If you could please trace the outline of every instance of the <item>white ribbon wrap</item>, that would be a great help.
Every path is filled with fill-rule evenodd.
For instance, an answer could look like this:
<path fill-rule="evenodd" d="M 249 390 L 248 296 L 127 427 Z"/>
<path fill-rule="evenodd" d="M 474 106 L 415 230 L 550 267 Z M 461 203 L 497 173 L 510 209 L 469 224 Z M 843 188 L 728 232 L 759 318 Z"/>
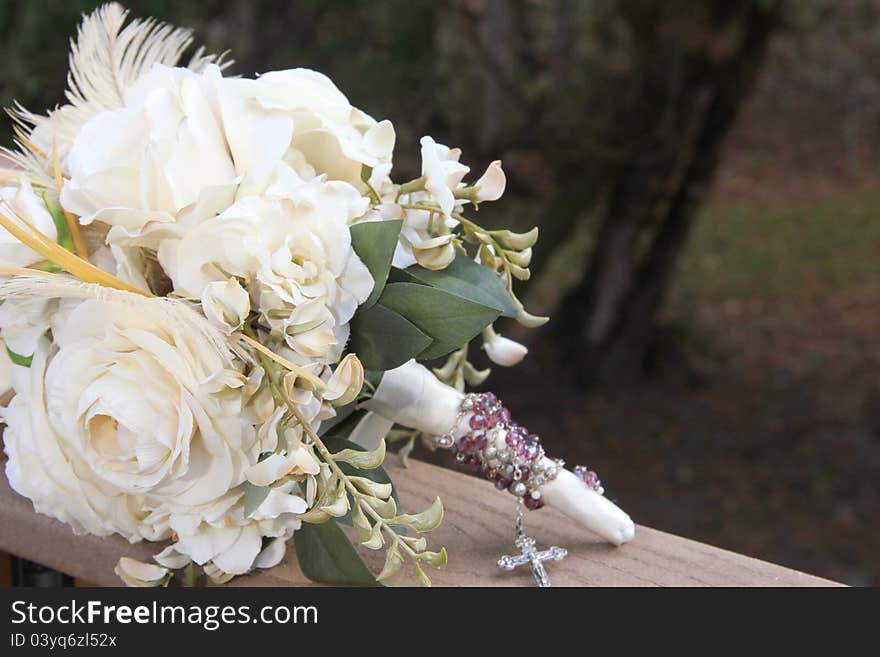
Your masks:
<path fill-rule="evenodd" d="M 447 434 L 458 417 L 463 394 L 441 382 L 425 367 L 412 360 L 397 368 L 386 372 L 372 398 L 360 406 L 370 411 L 352 433 L 351 440 L 368 449 L 374 449 L 394 422 L 436 436 Z M 614 545 L 620 545 L 632 540 L 635 530 L 634 523 L 626 513 L 609 500 L 590 489 L 573 473 L 563 468 L 555 478 L 541 487 L 542 497 L 546 504 L 553 507 Z M 465 415 L 452 432 L 456 438 L 469 431 Z"/>

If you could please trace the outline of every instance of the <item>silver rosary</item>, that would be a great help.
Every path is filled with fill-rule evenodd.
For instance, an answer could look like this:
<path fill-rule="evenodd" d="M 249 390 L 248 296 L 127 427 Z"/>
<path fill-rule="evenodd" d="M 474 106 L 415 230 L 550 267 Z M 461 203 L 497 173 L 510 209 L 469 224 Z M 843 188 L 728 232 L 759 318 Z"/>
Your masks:
<path fill-rule="evenodd" d="M 518 500 L 517 505 L 516 532 L 515 545 L 521 550 L 521 554 L 514 556 L 505 555 L 497 562 L 499 567 L 504 570 L 511 571 L 522 565 L 528 564 L 539 587 L 550 587 L 551 583 L 543 563 L 545 561 L 559 561 L 566 557 L 568 553 L 566 549 L 557 546 L 553 546 L 546 550 L 540 551 L 536 549 L 536 540 L 525 534 L 523 527 L 523 503 Z"/>
<path fill-rule="evenodd" d="M 539 437 L 512 420 L 509 412 L 493 393 L 471 393 L 464 397 L 455 421 L 447 433 L 434 439 L 436 447 L 455 450 L 455 458 L 458 463 L 478 470 L 500 490 L 508 490 L 516 499 L 515 545 L 521 550 L 521 555 L 505 555 L 497 562 L 500 568 L 510 571 L 521 565 L 529 565 L 539 587 L 550 587 L 550 582 L 543 562 L 551 560 L 558 561 L 567 556 L 567 550 L 554 546 L 546 550 L 536 550 L 536 540 L 525 534 L 523 526 L 524 509 L 535 510 L 543 507 L 542 486 L 554 480 L 565 464 L 562 460 L 547 458 Z M 600 494 L 604 492 L 596 473 L 578 465 L 573 472 L 589 488 Z"/>

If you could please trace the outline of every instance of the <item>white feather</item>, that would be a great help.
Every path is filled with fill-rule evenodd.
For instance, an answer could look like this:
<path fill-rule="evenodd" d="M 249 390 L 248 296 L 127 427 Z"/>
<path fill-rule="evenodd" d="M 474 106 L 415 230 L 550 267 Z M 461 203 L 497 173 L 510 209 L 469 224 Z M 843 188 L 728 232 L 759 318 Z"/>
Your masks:
<path fill-rule="evenodd" d="M 100 111 L 116 109 L 124 105 L 124 90 L 156 64 L 176 66 L 193 41 L 191 30 L 177 27 L 150 18 L 133 20 L 123 27 L 129 12 L 116 2 L 102 6 L 83 18 L 76 39 L 72 39 L 69 60 L 67 103 L 44 115 L 38 115 L 18 104 L 7 111 L 29 136 L 35 127 L 43 128 L 59 146 L 59 157 L 63 160 L 67 150 L 85 123 Z M 199 71 L 212 62 L 222 69 L 232 64 L 224 55 L 207 54 L 200 46 L 188 63 L 188 68 Z M 25 154 L 11 154 L 12 158 L 20 164 L 34 165 Z"/>
<path fill-rule="evenodd" d="M 236 341 L 232 340 L 216 328 L 192 305 L 185 300 L 163 297 L 148 297 L 87 282 L 65 275 L 37 272 L 27 272 L 0 278 L 0 298 L 5 300 L 26 299 L 37 297 L 47 299 L 95 299 L 130 305 L 132 312 L 151 315 L 163 326 L 199 337 L 229 363 L 236 357 L 246 362 L 253 362 L 252 356 Z"/>

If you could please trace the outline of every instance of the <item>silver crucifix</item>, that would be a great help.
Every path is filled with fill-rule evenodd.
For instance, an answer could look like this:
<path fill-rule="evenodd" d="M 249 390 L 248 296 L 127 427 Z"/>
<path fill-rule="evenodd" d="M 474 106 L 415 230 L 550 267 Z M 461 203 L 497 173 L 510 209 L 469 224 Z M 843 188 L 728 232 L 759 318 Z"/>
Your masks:
<path fill-rule="evenodd" d="M 550 587 L 550 580 L 542 562 L 550 560 L 559 561 L 568 555 L 566 549 L 555 546 L 543 551 L 535 550 L 536 543 L 534 539 L 524 534 L 520 534 L 515 541 L 516 546 L 522 551 L 522 555 L 512 556 L 505 555 L 497 562 L 500 568 L 510 571 L 521 565 L 528 564 L 539 587 Z"/>

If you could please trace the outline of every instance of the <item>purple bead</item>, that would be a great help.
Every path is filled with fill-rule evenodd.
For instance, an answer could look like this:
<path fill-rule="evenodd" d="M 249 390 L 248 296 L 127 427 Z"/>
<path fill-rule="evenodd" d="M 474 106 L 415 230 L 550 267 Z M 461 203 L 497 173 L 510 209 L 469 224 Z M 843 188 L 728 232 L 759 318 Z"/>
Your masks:
<path fill-rule="evenodd" d="M 504 490 L 507 486 L 506 482 L 505 481 L 501 479 L 497 479 L 494 484 L 497 490 Z"/>
<path fill-rule="evenodd" d="M 530 473 L 530 469 L 527 467 L 521 467 L 521 481 L 526 481 L 529 479 Z"/>
<path fill-rule="evenodd" d="M 527 508 L 531 510 L 535 510 L 540 508 L 544 506 L 543 500 L 539 499 L 534 499 L 529 495 L 524 496 L 524 503 Z"/>
<path fill-rule="evenodd" d="M 497 403 L 498 399 L 493 393 L 489 392 L 483 395 L 483 401 L 487 406 L 491 406 Z"/>
<path fill-rule="evenodd" d="M 538 447 L 532 444 L 530 445 L 526 445 L 524 449 L 524 455 L 530 459 L 534 459 L 538 454 Z"/>
<path fill-rule="evenodd" d="M 510 446 L 515 446 L 519 445 L 519 438 L 516 434 L 508 433 L 505 439 L 506 444 Z"/>
<path fill-rule="evenodd" d="M 469 424 L 472 429 L 481 429 L 486 428 L 487 422 L 486 416 L 481 413 L 475 413 L 470 417 Z"/>
<path fill-rule="evenodd" d="M 534 434 L 529 434 L 525 439 L 527 443 L 531 444 L 536 445 L 540 444 L 540 437 Z"/>
<path fill-rule="evenodd" d="M 493 415 L 494 419 L 496 423 L 499 422 L 506 424 L 510 422 L 511 416 L 509 410 L 505 408 L 501 408 L 498 412 Z"/>

